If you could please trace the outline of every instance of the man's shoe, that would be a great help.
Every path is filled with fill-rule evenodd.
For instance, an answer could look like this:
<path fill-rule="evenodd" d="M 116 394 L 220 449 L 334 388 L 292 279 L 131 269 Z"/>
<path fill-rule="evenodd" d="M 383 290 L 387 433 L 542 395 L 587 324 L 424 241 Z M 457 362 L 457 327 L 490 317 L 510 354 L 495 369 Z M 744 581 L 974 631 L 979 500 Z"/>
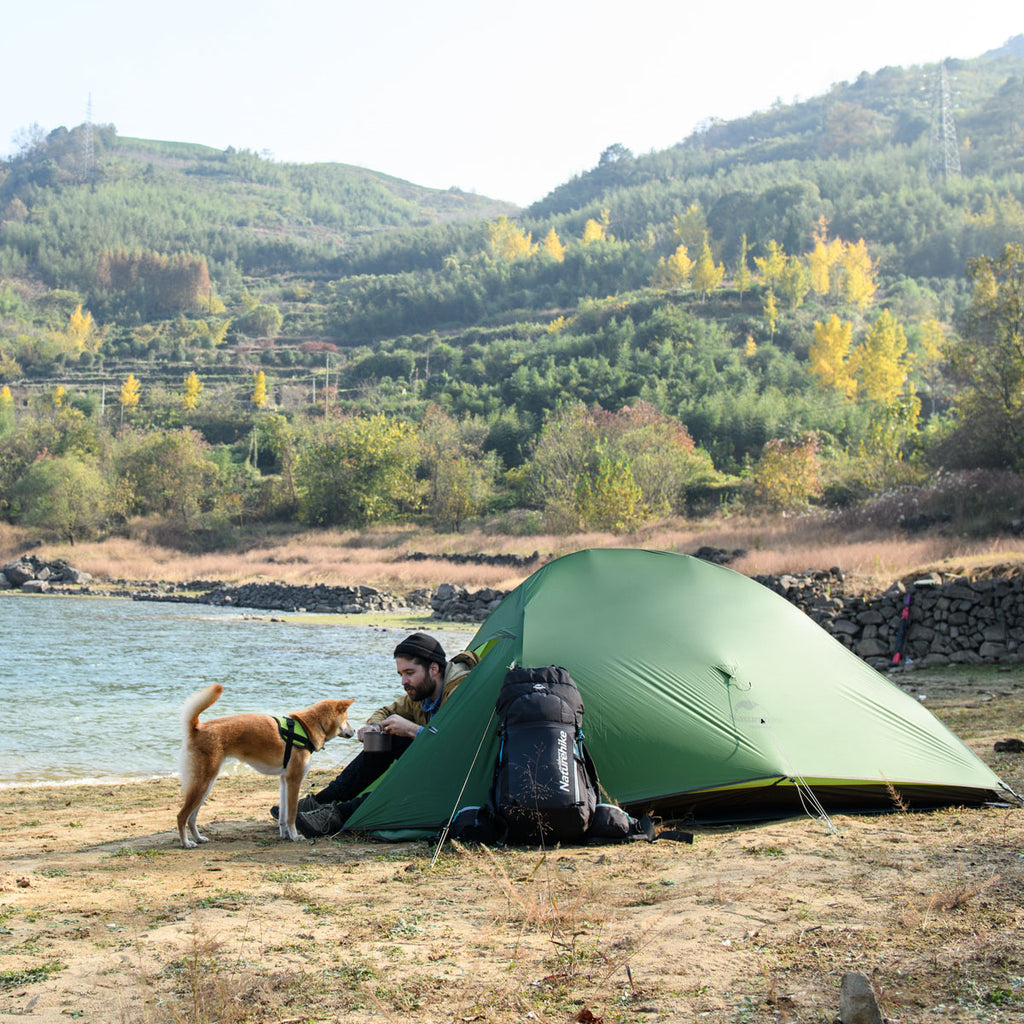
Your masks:
<path fill-rule="evenodd" d="M 344 804 L 328 803 L 307 812 L 299 812 L 296 817 L 296 828 L 305 838 L 310 839 L 333 836 L 342 830 L 348 815 L 343 812 Z"/>
<path fill-rule="evenodd" d="M 316 809 L 321 806 L 319 802 L 313 794 L 309 794 L 299 800 L 297 807 L 297 812 L 308 812 Z M 279 805 L 273 805 L 270 810 L 271 817 L 275 820 L 279 820 Z"/>

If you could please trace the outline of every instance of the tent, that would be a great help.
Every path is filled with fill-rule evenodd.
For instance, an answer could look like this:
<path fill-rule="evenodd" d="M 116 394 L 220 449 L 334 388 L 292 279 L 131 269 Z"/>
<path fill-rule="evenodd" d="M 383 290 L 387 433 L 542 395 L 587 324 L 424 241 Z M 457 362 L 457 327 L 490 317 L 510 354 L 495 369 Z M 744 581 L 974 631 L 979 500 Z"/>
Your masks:
<path fill-rule="evenodd" d="M 892 810 L 898 801 L 913 808 L 1019 801 L 1010 789 L 927 709 L 847 649 L 785 599 L 732 570 L 685 555 L 637 549 L 581 550 L 548 563 L 506 596 L 479 629 L 469 647 L 481 654 L 481 662 L 348 822 L 349 829 L 437 831 L 457 808 L 485 802 L 497 750 L 494 702 L 508 666 L 562 665 L 574 676 L 585 703 L 584 732 L 608 799 L 632 812 L 693 821 L 734 820 L 787 815 L 818 806 L 827 810 Z"/>

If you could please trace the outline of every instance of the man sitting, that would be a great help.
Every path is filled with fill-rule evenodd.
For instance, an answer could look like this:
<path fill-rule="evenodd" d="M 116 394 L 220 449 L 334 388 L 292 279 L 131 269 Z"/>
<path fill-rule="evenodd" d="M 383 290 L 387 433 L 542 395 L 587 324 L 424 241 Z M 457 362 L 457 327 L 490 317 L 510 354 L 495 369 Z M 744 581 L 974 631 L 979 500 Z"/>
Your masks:
<path fill-rule="evenodd" d="M 449 662 L 442 646 L 433 636 L 417 631 L 397 645 L 394 651 L 396 669 L 405 692 L 404 696 L 374 712 L 357 734 L 361 742 L 367 732 L 382 732 L 391 737 L 390 749 L 375 751 L 365 750 L 356 756 L 332 782 L 318 793 L 302 798 L 295 826 L 306 838 L 329 836 L 339 832 L 348 818 L 365 798 L 362 794 L 411 744 L 479 660 L 473 652 L 461 652 Z M 276 806 L 270 812 L 276 818 Z"/>

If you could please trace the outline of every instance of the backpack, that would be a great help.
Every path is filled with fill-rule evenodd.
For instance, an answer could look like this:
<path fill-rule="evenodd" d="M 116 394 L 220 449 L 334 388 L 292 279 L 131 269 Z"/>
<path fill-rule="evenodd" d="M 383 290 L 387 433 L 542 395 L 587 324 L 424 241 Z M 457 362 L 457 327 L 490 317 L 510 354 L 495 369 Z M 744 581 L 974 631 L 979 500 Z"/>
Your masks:
<path fill-rule="evenodd" d="M 595 765 L 583 741 L 582 720 L 584 709 L 581 695 L 567 670 L 558 666 L 512 669 L 506 674 L 495 704 L 499 722 L 499 751 L 486 805 L 463 807 L 453 817 L 445 834 L 465 843 L 528 845 L 563 843 L 619 842 L 637 839 L 654 840 L 654 829 L 649 817 L 639 821 L 615 805 L 599 802 L 600 785 Z"/>
<path fill-rule="evenodd" d="M 507 672 L 495 704 L 499 723 L 499 752 L 488 805 L 491 815 L 505 824 L 504 841 L 512 844 L 533 843 L 581 842 L 589 826 L 598 800 L 599 786 L 595 766 L 583 743 L 582 722 L 584 707 L 581 695 L 567 670 L 556 665 L 539 668 L 516 668 Z"/>

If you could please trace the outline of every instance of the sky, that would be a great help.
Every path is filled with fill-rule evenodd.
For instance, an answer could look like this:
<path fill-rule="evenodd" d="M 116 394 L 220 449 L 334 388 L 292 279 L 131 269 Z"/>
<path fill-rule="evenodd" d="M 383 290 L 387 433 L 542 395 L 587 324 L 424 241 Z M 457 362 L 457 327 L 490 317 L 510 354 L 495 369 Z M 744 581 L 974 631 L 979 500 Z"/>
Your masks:
<path fill-rule="evenodd" d="M 728 0 L 712 3 L 681 0 L 440 0 L 181 0 L 170 6 L 127 0 L 21 2 L 5 14 L 0 52 L 0 155 L 12 155 L 33 124 L 48 131 L 84 123 L 111 124 L 124 136 L 253 150 L 281 163 L 335 162 L 362 166 L 432 188 L 454 187 L 526 206 L 597 163 L 603 150 L 617 142 L 638 154 L 673 146 L 709 118 L 730 119 L 823 93 L 832 85 L 887 66 L 912 66 L 978 56 L 1024 31 L 1024 5 L 1018 0 L 975 0 L 967 7 L 900 0 L 823 3 L 819 0 Z"/>

